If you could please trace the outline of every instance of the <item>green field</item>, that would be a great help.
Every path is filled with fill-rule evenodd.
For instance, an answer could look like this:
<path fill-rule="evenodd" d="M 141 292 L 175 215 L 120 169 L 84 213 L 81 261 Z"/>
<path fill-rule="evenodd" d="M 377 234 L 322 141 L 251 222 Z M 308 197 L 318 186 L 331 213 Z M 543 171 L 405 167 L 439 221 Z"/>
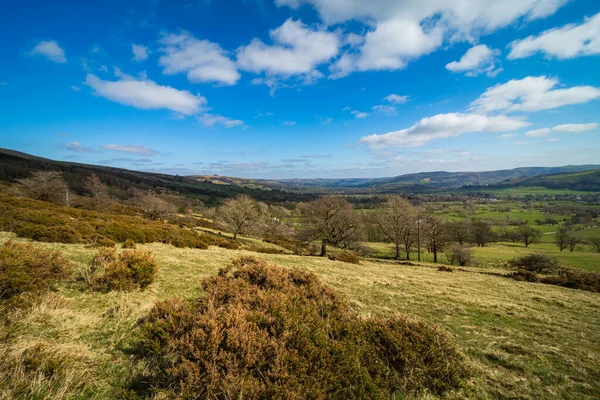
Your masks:
<path fill-rule="evenodd" d="M 27 384 L 35 390 L 16 398 L 59 398 L 112 399 L 125 383 L 132 364 L 125 350 L 136 334 L 136 321 L 147 313 L 155 301 L 175 297 L 191 298 L 200 295 L 199 280 L 212 274 L 236 257 L 252 254 L 285 267 L 296 267 L 315 272 L 323 281 L 344 293 L 363 316 L 384 316 L 404 314 L 440 325 L 454 336 L 467 357 L 472 376 L 461 391 L 449 394 L 449 398 L 492 399 L 594 399 L 600 397 L 600 295 L 548 285 L 519 282 L 500 277 L 479 274 L 480 268 L 467 268 L 468 272 L 440 272 L 433 266 L 408 266 L 385 262 L 363 261 L 359 266 L 313 257 L 259 254 L 212 247 L 208 250 L 178 249 L 162 243 L 138 246 L 155 251 L 161 268 L 158 281 L 144 292 L 100 294 L 80 291 L 70 284 L 64 285 L 29 308 L 18 310 L 12 326 L 2 326 L 2 354 L 17 357 L 28 349 L 40 345 L 49 351 L 58 352 L 71 363 L 72 369 L 62 381 L 47 382 L 43 377 Z M 88 264 L 95 251 L 80 245 L 38 244 L 48 248 L 60 249 L 66 256 L 80 265 Z M 0 387 L 0 398 L 14 398 L 16 393 Z M 480 250 L 479 257 L 490 251 L 496 255 L 498 245 Z M 4 376 L 1 382 L 20 382 L 17 373 L 11 377 Z M 7 240 L 12 234 L 0 233 L 0 242 Z"/>

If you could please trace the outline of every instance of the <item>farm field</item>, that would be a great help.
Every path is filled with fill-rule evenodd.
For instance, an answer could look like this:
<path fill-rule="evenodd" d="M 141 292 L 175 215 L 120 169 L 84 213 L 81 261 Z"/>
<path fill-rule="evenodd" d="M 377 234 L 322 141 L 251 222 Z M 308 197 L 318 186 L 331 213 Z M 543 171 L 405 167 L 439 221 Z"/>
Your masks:
<path fill-rule="evenodd" d="M 143 292 L 113 292 L 105 294 L 82 292 L 66 284 L 19 314 L 9 332 L 3 327 L 2 353 L 16 357 L 32 347 L 40 345 L 50 352 L 59 352 L 71 368 L 63 381 L 33 383 L 35 397 L 110 399 L 125 385 L 131 366 L 125 349 L 136 335 L 136 321 L 147 313 L 156 301 L 175 297 L 192 298 L 202 294 L 199 285 L 200 279 L 213 274 L 241 255 L 253 255 L 278 265 L 305 269 L 314 272 L 326 283 L 344 293 L 363 316 L 384 316 L 403 314 L 437 324 L 452 334 L 467 357 L 472 376 L 463 390 L 450 394 L 450 398 L 493 399 L 501 398 L 570 399 L 591 399 L 600 397 L 600 299 L 598 294 L 547 285 L 514 281 L 501 277 L 479 274 L 480 269 L 467 267 L 465 271 L 441 272 L 433 265 L 410 266 L 384 262 L 362 261 L 359 266 L 314 257 L 262 254 L 211 247 L 207 250 L 181 249 L 162 244 L 149 244 L 138 247 L 153 250 L 161 268 L 158 281 Z M 95 251 L 78 244 L 40 244 L 36 245 L 59 250 L 81 267 L 89 263 Z M 0 243 L 8 240 L 13 234 L 0 233 Z M 6 392 L 0 391 L 0 398 L 6 398 Z"/>

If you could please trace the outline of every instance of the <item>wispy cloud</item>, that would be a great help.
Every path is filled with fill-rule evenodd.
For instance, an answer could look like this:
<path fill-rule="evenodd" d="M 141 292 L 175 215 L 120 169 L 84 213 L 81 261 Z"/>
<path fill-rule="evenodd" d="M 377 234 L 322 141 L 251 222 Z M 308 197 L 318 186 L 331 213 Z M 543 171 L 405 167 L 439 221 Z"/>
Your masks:
<path fill-rule="evenodd" d="M 60 145 L 59 148 L 65 150 L 72 152 L 87 153 L 93 153 L 98 152 L 98 151 L 89 147 L 84 146 L 81 142 L 75 141 L 62 145 Z"/>
<path fill-rule="evenodd" d="M 101 148 L 112 151 L 126 153 L 146 155 L 153 156 L 161 153 L 157 151 L 152 149 L 137 145 L 125 145 L 111 144 L 101 145 Z"/>
<path fill-rule="evenodd" d="M 54 62 L 59 63 L 66 63 L 67 61 L 64 50 L 59 46 L 57 42 L 53 40 L 47 41 L 41 41 L 35 45 L 31 51 L 26 54 L 33 55 L 40 55 Z"/>

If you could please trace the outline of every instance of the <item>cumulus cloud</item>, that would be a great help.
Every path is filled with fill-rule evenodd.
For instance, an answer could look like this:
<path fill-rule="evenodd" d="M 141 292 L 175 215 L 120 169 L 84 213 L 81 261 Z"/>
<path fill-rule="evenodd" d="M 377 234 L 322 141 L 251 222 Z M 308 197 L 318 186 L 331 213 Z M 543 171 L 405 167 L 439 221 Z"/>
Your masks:
<path fill-rule="evenodd" d="M 203 115 L 197 117 L 198 121 L 202 123 L 205 127 L 212 127 L 218 124 L 222 124 L 225 128 L 241 127 L 245 127 L 245 123 L 241 120 L 237 120 L 218 115 L 208 113 L 204 113 Z"/>
<path fill-rule="evenodd" d="M 132 44 L 132 51 L 134 56 L 133 59 L 138 62 L 139 62 L 143 61 L 147 59 L 149 55 L 149 51 L 148 47 L 144 46 L 145 45 Z"/>
<path fill-rule="evenodd" d="M 34 46 L 32 50 L 27 54 L 32 55 L 40 55 L 52 61 L 59 63 L 66 63 L 67 61 L 64 50 L 60 47 L 56 41 L 52 40 L 48 41 L 41 41 Z"/>
<path fill-rule="evenodd" d="M 276 5 L 298 8 L 304 4 L 312 4 L 326 24 L 333 25 L 352 20 L 358 20 L 369 26 L 362 44 L 356 37 L 351 40 L 354 47 L 341 55 L 330 69 L 331 78 L 339 78 L 356 71 L 383 70 L 397 70 L 405 67 L 409 61 L 430 53 L 441 47 L 446 39 L 453 41 L 474 41 L 482 34 L 489 33 L 520 20 L 529 21 L 551 15 L 569 0 L 528 0 L 516 1 L 494 0 L 422 0 L 418 1 L 362 0 L 276 0 Z"/>
<path fill-rule="evenodd" d="M 101 145 L 101 148 L 112 151 L 126 153 L 144 155 L 153 156 L 159 154 L 159 152 L 155 150 L 141 146 L 137 145 L 125 145 L 111 144 Z"/>
<path fill-rule="evenodd" d="M 520 118 L 501 116 L 492 116 L 473 114 L 450 113 L 448 114 L 440 114 L 430 117 L 422 119 L 412 126 L 408 128 L 384 134 L 376 134 L 360 138 L 361 143 L 366 144 L 373 148 L 381 148 L 391 146 L 404 148 L 419 147 L 428 143 L 433 140 L 459 136 L 466 133 L 481 132 L 502 132 L 513 131 L 529 125 L 529 123 Z"/>
<path fill-rule="evenodd" d="M 548 30 L 538 35 L 533 35 L 521 40 L 516 40 L 509 45 L 511 51 L 508 56 L 509 59 L 517 59 L 529 57 L 537 53 L 542 53 L 549 57 L 560 59 L 565 59 L 583 56 L 596 55 L 600 54 L 600 12 L 591 18 L 587 18 L 580 24 L 569 24 L 562 27 Z"/>
<path fill-rule="evenodd" d="M 557 79 L 541 76 L 537 77 L 529 77 L 519 80 L 514 80 L 488 88 L 480 97 L 471 104 L 470 110 L 484 113 L 497 111 L 510 112 L 520 111 L 529 112 L 558 108 L 567 105 L 585 103 L 600 97 L 600 89 L 592 86 L 578 86 L 567 88 L 554 88 L 560 83 Z"/>
<path fill-rule="evenodd" d="M 391 103 L 396 104 L 404 104 L 408 102 L 410 98 L 408 95 L 403 95 L 391 94 L 382 99 Z"/>
<path fill-rule="evenodd" d="M 483 44 L 471 48 L 462 56 L 460 60 L 451 62 L 446 65 L 447 70 L 457 73 L 463 72 L 468 76 L 476 76 L 482 73 L 486 73 L 490 77 L 496 76 L 501 70 L 495 66 L 495 58 L 499 52 L 496 50 L 491 49 Z"/>
<path fill-rule="evenodd" d="M 350 113 L 359 119 L 363 119 L 369 116 L 369 114 L 365 112 L 363 112 L 356 110 L 350 111 Z"/>
<path fill-rule="evenodd" d="M 163 73 L 167 74 L 186 73 L 189 81 L 194 83 L 203 82 L 214 82 L 223 85 L 233 85 L 237 83 L 241 76 L 237 69 L 235 64 L 230 58 L 228 53 L 222 49 L 220 45 L 206 40 L 200 40 L 196 38 L 189 33 L 184 31 L 178 34 L 168 34 L 162 37 L 160 41 L 161 46 L 160 51 L 165 54 L 159 58 L 159 64 L 164 67 Z"/>
<path fill-rule="evenodd" d="M 248 45 L 237 49 L 237 59 L 239 67 L 244 70 L 259 74 L 264 73 L 269 76 L 287 77 L 301 75 L 314 79 L 318 78 L 323 75 L 316 70 L 317 66 L 327 62 L 337 55 L 340 44 L 340 40 L 335 33 L 309 27 L 299 20 L 288 19 L 282 26 L 268 32 L 274 44 L 269 45 L 256 38 Z"/>
<path fill-rule="evenodd" d="M 85 84 L 93 88 L 97 95 L 118 103 L 135 107 L 141 109 L 167 109 L 179 113 L 187 115 L 195 114 L 200 111 L 202 106 L 207 102 L 205 98 L 199 95 L 194 95 L 188 91 L 180 90 L 167 86 L 162 86 L 148 79 L 141 78 L 137 79 L 117 71 L 120 80 L 116 81 L 103 80 L 92 74 L 88 74 L 86 79 Z"/>

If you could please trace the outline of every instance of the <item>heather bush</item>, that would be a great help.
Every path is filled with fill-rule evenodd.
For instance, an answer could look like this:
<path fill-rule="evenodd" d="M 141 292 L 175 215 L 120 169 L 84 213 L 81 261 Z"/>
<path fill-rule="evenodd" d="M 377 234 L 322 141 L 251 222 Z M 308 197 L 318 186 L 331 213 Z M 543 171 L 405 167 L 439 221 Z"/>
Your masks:
<path fill-rule="evenodd" d="M 263 246 L 258 246 L 253 245 L 249 246 L 246 246 L 242 248 L 245 250 L 259 253 L 268 254 L 279 254 L 283 253 L 283 251 L 276 248 Z"/>
<path fill-rule="evenodd" d="M 511 260 L 509 263 L 510 266 L 517 269 L 523 269 L 531 272 L 542 273 L 551 273 L 556 271 L 559 267 L 558 261 L 554 258 L 546 256 L 542 254 L 530 254 L 525 256 Z"/>
<path fill-rule="evenodd" d="M 329 254 L 328 257 L 330 260 L 337 261 L 346 262 L 344 263 L 360 264 L 360 258 L 355 253 L 348 251 L 344 251 L 336 254 Z"/>
<path fill-rule="evenodd" d="M 128 239 L 123 242 L 122 247 L 125 249 L 135 249 L 136 247 L 136 243 L 130 239 Z"/>
<path fill-rule="evenodd" d="M 192 300 L 175 299 L 157 303 L 148 316 L 139 322 L 138 338 L 133 350 L 138 363 L 131 386 L 132 391 L 159 398 L 269 399 L 274 398 L 302 399 L 306 398 L 373 399 L 387 399 L 394 395 L 429 393 L 440 395 L 459 387 L 466 374 L 463 358 L 450 336 L 430 325 L 405 318 L 377 319 L 361 319 L 342 295 L 322 284 L 314 274 L 296 269 L 291 270 L 268 265 L 252 257 L 243 257 L 202 282 L 203 297 Z"/>
<path fill-rule="evenodd" d="M 95 290 L 103 292 L 108 292 L 112 290 L 129 291 L 139 289 L 143 290 L 155 281 L 159 269 L 155 259 L 151 252 L 140 250 L 125 250 L 119 253 L 117 251 L 117 246 L 110 248 L 102 248 L 98 250 L 89 268 L 85 273 L 84 278 L 91 287 Z"/>
<path fill-rule="evenodd" d="M 25 292 L 44 292 L 60 281 L 65 278 L 71 266 L 70 262 L 58 251 L 51 251 L 29 244 L 23 244 L 8 240 L 0 249 L 0 299 L 7 299 Z"/>
<path fill-rule="evenodd" d="M 291 251 L 295 254 L 302 255 L 306 254 L 308 251 L 308 245 L 298 240 L 292 239 L 287 237 L 275 235 L 265 235 L 263 239 L 264 242 L 277 245 Z"/>
<path fill-rule="evenodd" d="M 454 269 L 452 267 L 444 266 L 439 266 L 438 269 L 438 271 L 447 272 L 454 272 Z"/>

